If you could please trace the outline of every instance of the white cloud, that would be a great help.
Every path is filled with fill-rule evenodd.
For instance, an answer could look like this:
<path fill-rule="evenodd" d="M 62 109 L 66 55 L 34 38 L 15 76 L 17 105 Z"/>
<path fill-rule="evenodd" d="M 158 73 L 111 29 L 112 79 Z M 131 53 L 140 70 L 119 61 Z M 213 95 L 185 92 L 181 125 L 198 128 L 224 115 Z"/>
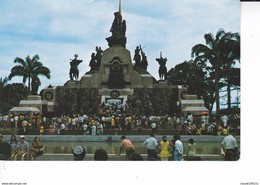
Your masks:
<path fill-rule="evenodd" d="M 75 1 L 67 0 L 54 1 L 50 0 L 36 0 L 18 1 L 10 0 L 1 2 L 2 11 L 0 13 L 0 68 L 1 76 L 7 76 L 14 65 L 13 61 L 16 56 L 24 58 L 28 55 L 39 54 L 44 65 L 50 68 L 52 74 L 52 80 L 47 80 L 42 77 L 42 87 L 49 84 L 58 85 L 63 85 L 69 78 L 69 59 L 72 59 L 75 53 L 79 54 L 79 59 L 85 60 L 79 67 L 81 76 L 87 71 L 91 53 L 95 51 L 95 46 L 100 46 L 105 50 L 108 46 L 105 38 L 111 35 L 109 31 L 111 25 L 114 17 L 113 13 L 118 10 L 118 1 L 98 0 L 79 0 Z M 179 63 L 190 59 L 190 50 L 195 44 L 204 43 L 204 34 L 210 32 L 216 33 L 220 27 L 224 28 L 226 31 L 239 32 L 240 26 L 240 10 L 238 1 L 230 0 L 210 0 L 212 1 L 198 0 L 178 1 L 166 0 L 162 1 L 156 0 L 144 1 L 146 0 L 140 0 L 136 1 L 122 1 L 123 17 L 126 21 L 127 25 L 127 48 L 133 53 L 136 45 L 142 44 L 147 55 L 149 64 L 148 71 L 158 79 L 157 71 L 159 66 L 155 60 L 159 55 L 161 50 L 168 59 L 167 65 L 169 69 Z"/>

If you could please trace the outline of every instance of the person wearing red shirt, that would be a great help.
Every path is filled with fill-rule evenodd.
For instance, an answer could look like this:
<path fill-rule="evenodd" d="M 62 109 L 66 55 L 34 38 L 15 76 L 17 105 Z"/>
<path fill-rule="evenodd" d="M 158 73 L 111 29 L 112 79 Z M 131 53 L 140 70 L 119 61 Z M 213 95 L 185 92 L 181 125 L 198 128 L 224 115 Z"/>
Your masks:
<path fill-rule="evenodd" d="M 118 154 L 119 156 L 123 148 L 124 147 L 126 151 L 126 159 L 129 160 L 130 158 L 131 152 L 132 154 L 135 150 L 134 147 L 129 139 L 128 141 L 124 135 L 122 136 L 121 137 L 121 144 L 120 149 Z"/>

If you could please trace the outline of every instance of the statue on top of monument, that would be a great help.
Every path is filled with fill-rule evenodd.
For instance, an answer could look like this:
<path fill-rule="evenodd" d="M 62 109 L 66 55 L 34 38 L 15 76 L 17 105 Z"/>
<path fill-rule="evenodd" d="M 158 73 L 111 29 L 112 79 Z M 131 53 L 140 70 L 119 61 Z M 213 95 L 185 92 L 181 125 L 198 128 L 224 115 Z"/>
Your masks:
<path fill-rule="evenodd" d="M 122 27 L 121 32 L 122 30 L 122 35 L 125 36 L 126 30 L 126 21 L 124 19 L 122 22 Z"/>
<path fill-rule="evenodd" d="M 77 59 L 78 55 L 76 54 L 73 56 L 76 57 L 72 60 L 73 59 L 69 59 L 73 61 L 70 62 L 70 71 L 69 76 L 70 74 L 70 80 L 71 80 L 73 81 L 75 77 L 75 80 L 78 80 L 79 73 L 78 66 L 82 61 L 83 60 L 79 60 Z"/>
<path fill-rule="evenodd" d="M 89 65 L 90 67 L 90 71 L 95 70 L 96 66 L 97 66 L 95 53 L 92 53 L 91 58 Z"/>
<path fill-rule="evenodd" d="M 139 66 L 141 62 L 141 58 L 140 54 L 141 48 L 140 50 L 139 46 L 136 46 L 135 53 L 133 60 L 135 61 L 135 66 Z"/>
<path fill-rule="evenodd" d="M 98 68 L 100 66 L 102 57 L 103 51 L 101 48 L 101 47 L 96 46 L 96 53 L 95 57 Z"/>
<path fill-rule="evenodd" d="M 125 35 L 122 35 L 123 31 L 122 19 L 122 15 L 121 17 L 120 12 L 116 12 L 114 13 L 115 17 L 113 23 L 111 27 L 110 32 L 112 32 L 112 36 L 120 37 Z"/>
<path fill-rule="evenodd" d="M 143 51 L 141 47 L 141 53 L 142 59 L 140 65 L 144 70 L 148 70 L 147 69 L 148 64 L 147 57 Z"/>
<path fill-rule="evenodd" d="M 119 11 L 114 13 L 114 20 L 110 29 L 110 32 L 112 32 L 112 36 L 105 39 L 109 42 L 108 43 L 109 47 L 112 47 L 114 45 L 120 45 L 124 47 L 125 47 L 126 43 L 126 39 L 125 35 L 126 31 L 126 21 L 122 19 L 121 2 L 120 0 Z"/>
<path fill-rule="evenodd" d="M 156 60 L 159 64 L 160 66 L 158 71 L 159 73 L 160 80 L 164 80 L 162 79 L 166 80 L 167 78 L 167 69 L 166 64 L 167 58 L 165 57 L 164 59 L 162 56 L 162 51 L 160 54 L 160 58 L 156 58 Z"/>

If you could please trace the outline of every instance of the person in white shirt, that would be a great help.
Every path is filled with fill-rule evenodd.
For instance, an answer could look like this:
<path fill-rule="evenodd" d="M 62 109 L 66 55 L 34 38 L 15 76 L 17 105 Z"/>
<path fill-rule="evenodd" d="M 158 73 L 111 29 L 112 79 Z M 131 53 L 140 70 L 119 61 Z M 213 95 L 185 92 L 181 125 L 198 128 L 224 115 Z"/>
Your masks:
<path fill-rule="evenodd" d="M 100 130 L 101 128 L 100 132 L 101 130 L 100 134 L 103 135 L 103 124 L 100 124 Z"/>
<path fill-rule="evenodd" d="M 235 136 L 236 132 L 237 131 L 233 128 L 231 128 L 229 129 L 230 133 L 229 135 L 225 137 L 221 144 L 223 150 L 225 154 L 225 160 L 228 161 L 235 161 L 239 159 L 238 147 L 237 142 L 234 136 Z"/>
<path fill-rule="evenodd" d="M 76 119 L 77 118 L 73 117 L 72 122 L 72 130 L 75 131 L 76 125 Z"/>
<path fill-rule="evenodd" d="M 156 147 L 158 144 L 157 140 L 155 138 L 155 134 L 156 133 L 152 132 L 150 133 L 150 137 L 143 143 L 146 147 L 147 148 L 148 160 L 152 160 L 157 159 L 157 154 Z"/>
<path fill-rule="evenodd" d="M 63 122 L 60 127 L 61 131 L 61 135 L 64 135 L 66 126 L 65 125 Z"/>
<path fill-rule="evenodd" d="M 87 135 L 87 130 L 88 126 L 85 122 L 82 126 L 83 128 L 83 135 Z"/>
<path fill-rule="evenodd" d="M 26 129 L 28 125 L 28 122 L 25 120 L 23 120 L 22 125 L 23 130 L 24 134 L 26 133 Z"/>
<path fill-rule="evenodd" d="M 180 161 L 182 160 L 183 152 L 183 145 L 181 141 L 179 140 L 181 139 L 179 135 L 174 135 L 175 144 L 174 155 L 174 161 Z"/>
<path fill-rule="evenodd" d="M 154 121 L 151 125 L 152 131 L 154 133 L 156 133 L 156 123 Z"/>
<path fill-rule="evenodd" d="M 187 118 L 187 120 L 191 122 L 192 124 L 193 122 L 193 115 L 190 113 Z"/>
<path fill-rule="evenodd" d="M 15 128 L 19 127 L 18 126 L 19 116 L 17 114 L 14 118 L 15 124 Z"/>
<path fill-rule="evenodd" d="M 91 135 L 96 135 L 96 125 L 94 123 L 91 127 L 92 130 Z"/>
<path fill-rule="evenodd" d="M 221 117 L 224 127 L 226 127 L 227 126 L 228 118 L 226 115 L 224 115 Z"/>

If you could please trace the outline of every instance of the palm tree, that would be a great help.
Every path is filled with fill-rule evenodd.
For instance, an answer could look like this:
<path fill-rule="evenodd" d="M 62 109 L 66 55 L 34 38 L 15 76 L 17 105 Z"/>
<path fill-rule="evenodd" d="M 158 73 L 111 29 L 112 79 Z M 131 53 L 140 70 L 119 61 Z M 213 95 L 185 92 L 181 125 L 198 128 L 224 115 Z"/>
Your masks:
<path fill-rule="evenodd" d="M 22 76 L 24 85 L 28 78 L 28 88 L 31 92 L 31 86 L 34 85 L 32 82 L 41 80 L 37 77 L 40 75 L 47 77 L 49 80 L 50 78 L 50 70 L 46 67 L 40 62 L 39 61 L 39 55 L 36 54 L 36 55 L 31 58 L 30 58 L 29 54 L 24 60 L 21 58 L 17 57 L 14 61 L 14 63 L 19 63 L 19 65 L 14 66 L 11 70 L 11 74 L 9 75 L 9 79 L 12 79 L 12 77 L 17 76 Z M 40 84 L 38 81 L 37 86 L 38 84 L 37 91 Z"/>
<path fill-rule="evenodd" d="M 1 76 L 0 81 L 0 102 L 2 102 L 5 98 L 5 94 L 6 96 L 5 91 L 5 87 L 6 87 L 9 80 L 8 77 L 2 78 Z"/>
<path fill-rule="evenodd" d="M 0 81 L 0 87 L 1 89 L 5 87 L 7 84 L 9 80 L 8 77 L 2 78 L 1 76 Z"/>
<path fill-rule="evenodd" d="M 228 110 L 232 109 L 231 108 L 231 88 L 232 82 L 231 84 L 232 75 L 231 77 L 235 64 L 238 62 L 240 62 L 240 34 L 238 33 L 227 33 L 227 37 L 231 38 L 231 39 L 226 41 L 225 47 L 226 47 L 224 54 L 223 68 L 222 69 L 223 73 L 223 77 L 225 80 L 227 84 L 228 106 Z"/>
<path fill-rule="evenodd" d="M 200 44 L 195 45 L 192 49 L 191 56 L 195 57 L 194 61 L 196 65 L 200 65 L 205 68 L 209 71 L 214 72 L 214 79 L 216 96 L 216 110 L 218 115 L 220 109 L 219 94 L 219 73 L 225 62 L 225 53 L 231 48 L 227 48 L 227 43 L 230 43 L 235 35 L 230 33 L 230 32 L 226 33 L 223 29 L 219 29 L 215 36 L 211 33 L 205 34 L 204 36 L 206 43 L 206 45 Z"/>

